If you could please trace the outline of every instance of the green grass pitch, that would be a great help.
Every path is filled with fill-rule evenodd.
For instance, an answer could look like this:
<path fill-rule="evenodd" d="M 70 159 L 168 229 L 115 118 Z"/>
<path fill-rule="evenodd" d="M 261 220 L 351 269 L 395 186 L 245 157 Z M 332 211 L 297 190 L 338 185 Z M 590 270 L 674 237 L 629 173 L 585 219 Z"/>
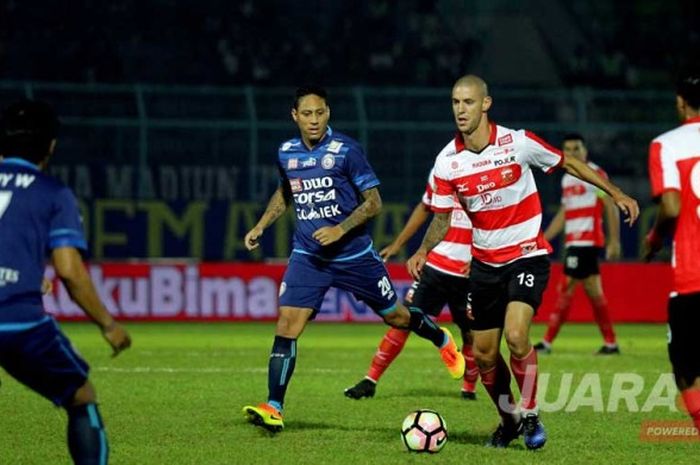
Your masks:
<path fill-rule="evenodd" d="M 413 335 L 400 356 L 382 379 L 374 399 L 357 401 L 345 398 L 342 390 L 362 377 L 385 329 L 384 325 L 311 323 L 299 343 L 296 371 L 287 396 L 284 431 L 274 437 L 245 423 L 241 411 L 242 405 L 264 401 L 267 391 L 266 367 L 274 330 L 272 324 L 128 324 L 134 339 L 134 347 L 114 360 L 95 327 L 87 324 L 63 324 L 63 328 L 92 367 L 91 378 L 96 386 L 111 445 L 112 465 L 243 464 L 466 464 L 684 464 L 699 463 L 700 443 L 674 442 L 656 443 L 639 440 L 642 420 L 685 420 L 685 414 L 658 407 L 650 412 L 629 412 L 624 401 L 617 412 L 595 412 L 593 406 L 541 414 L 550 438 L 543 451 L 526 451 L 520 438 L 508 450 L 492 450 L 482 447 L 497 423 L 496 412 L 481 385 L 476 403 L 459 398 L 460 382 L 450 380 L 435 348 Z M 671 371 L 665 349 L 666 329 L 664 325 L 621 325 L 616 327 L 623 354 L 606 358 L 591 355 L 602 343 L 594 325 L 565 325 L 551 356 L 540 356 L 540 372 L 551 374 L 546 399 L 553 403 L 564 373 L 573 373 L 572 393 L 586 372 L 599 374 L 603 401 L 606 406 L 614 373 L 634 373 L 644 378 L 644 388 L 636 398 L 641 408 L 661 373 Z M 0 465 L 45 464 L 70 464 L 65 444 L 65 414 L 0 371 Z M 447 446 L 435 456 L 406 453 L 398 432 L 404 415 L 417 408 L 434 408 L 446 418 L 449 434 Z M 541 336 L 545 328 L 536 325 L 532 330 L 533 342 Z"/>

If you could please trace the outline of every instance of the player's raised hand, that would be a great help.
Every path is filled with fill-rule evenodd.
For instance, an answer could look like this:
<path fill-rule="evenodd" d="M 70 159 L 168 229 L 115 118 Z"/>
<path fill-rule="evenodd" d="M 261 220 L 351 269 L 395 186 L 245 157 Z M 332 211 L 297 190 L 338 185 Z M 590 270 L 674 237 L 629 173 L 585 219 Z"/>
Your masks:
<path fill-rule="evenodd" d="M 643 259 L 647 262 L 651 261 L 654 257 L 663 247 L 663 239 L 653 228 L 645 238 L 642 245 L 642 253 Z"/>
<path fill-rule="evenodd" d="M 423 267 L 426 262 L 427 253 L 420 248 L 407 262 L 406 266 L 408 272 L 414 280 L 419 281 L 420 277 Z"/>
<path fill-rule="evenodd" d="M 400 247 L 398 247 L 395 243 L 391 243 L 391 244 L 387 246 L 380 250 L 379 254 L 385 263 L 386 262 L 392 257 L 399 253 Z"/>
<path fill-rule="evenodd" d="M 260 236 L 262 236 L 263 232 L 262 228 L 256 226 L 247 233 L 244 239 L 244 244 L 247 250 L 251 251 L 260 246 L 258 240 Z"/>
<path fill-rule="evenodd" d="M 619 241 L 612 239 L 606 247 L 606 260 L 618 260 L 621 256 L 621 245 Z"/>
<path fill-rule="evenodd" d="M 343 229 L 338 225 L 334 226 L 327 226 L 320 228 L 313 233 L 312 237 L 320 243 L 321 245 L 326 246 L 332 244 L 336 242 L 343 237 L 344 233 Z"/>
<path fill-rule="evenodd" d="M 130 347 L 131 345 L 131 338 L 127 331 L 118 323 L 115 320 L 101 330 L 104 337 L 113 349 L 113 353 L 112 356 L 115 357 L 122 351 Z"/>
<path fill-rule="evenodd" d="M 44 277 L 42 280 L 41 291 L 42 295 L 47 295 L 51 293 L 53 290 L 53 286 L 51 281 Z"/>
<path fill-rule="evenodd" d="M 612 197 L 614 202 L 617 206 L 627 217 L 624 221 L 630 226 L 632 226 L 638 218 L 640 211 L 637 201 L 634 199 L 621 192 L 619 192 Z"/>

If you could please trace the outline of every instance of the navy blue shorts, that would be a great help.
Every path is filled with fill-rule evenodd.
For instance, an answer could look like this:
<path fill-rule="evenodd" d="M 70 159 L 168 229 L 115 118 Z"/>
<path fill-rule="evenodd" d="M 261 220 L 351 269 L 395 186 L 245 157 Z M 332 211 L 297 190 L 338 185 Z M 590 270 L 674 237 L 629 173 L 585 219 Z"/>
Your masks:
<path fill-rule="evenodd" d="M 70 404 L 76 391 L 85 384 L 88 376 L 89 366 L 76 352 L 67 338 L 60 330 L 53 317 L 42 323 L 24 331 L 0 331 L 0 364 L 12 377 L 51 401 L 58 406 L 66 406 Z"/>
<path fill-rule="evenodd" d="M 332 261 L 323 260 L 319 257 L 293 252 L 281 284 L 279 305 L 314 309 L 314 316 L 320 309 L 325 294 L 331 286 L 352 293 L 356 299 L 364 302 L 376 313 L 383 316 L 395 310 L 397 295 L 383 262 L 374 250 L 372 249 L 357 257 Z"/>

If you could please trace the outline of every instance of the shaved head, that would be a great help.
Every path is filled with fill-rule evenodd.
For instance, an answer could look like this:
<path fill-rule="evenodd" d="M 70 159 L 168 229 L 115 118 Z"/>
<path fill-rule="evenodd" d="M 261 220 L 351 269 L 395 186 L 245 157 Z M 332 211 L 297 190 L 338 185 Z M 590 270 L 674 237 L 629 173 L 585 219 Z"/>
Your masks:
<path fill-rule="evenodd" d="M 456 81 L 453 88 L 462 87 L 473 86 L 477 88 L 482 98 L 488 96 L 488 87 L 486 83 L 483 79 L 478 76 L 472 74 L 463 76 Z"/>

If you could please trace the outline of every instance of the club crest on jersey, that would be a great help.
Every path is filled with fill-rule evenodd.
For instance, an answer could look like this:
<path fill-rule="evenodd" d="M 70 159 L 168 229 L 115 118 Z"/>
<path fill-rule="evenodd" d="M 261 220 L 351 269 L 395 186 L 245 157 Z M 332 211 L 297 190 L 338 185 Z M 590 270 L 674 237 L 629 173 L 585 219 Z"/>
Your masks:
<path fill-rule="evenodd" d="M 333 153 L 338 154 L 343 144 L 343 142 L 336 140 L 332 140 L 328 145 L 326 150 Z"/>
<path fill-rule="evenodd" d="M 303 191 L 302 180 L 299 178 L 289 179 L 290 184 L 290 188 L 292 192 L 293 193 L 297 193 Z"/>
<path fill-rule="evenodd" d="M 501 146 L 512 143 L 513 141 L 512 134 L 508 134 L 499 138 L 498 139 L 498 146 Z"/>
<path fill-rule="evenodd" d="M 510 183 L 514 181 L 515 177 L 514 173 L 512 168 L 508 167 L 502 169 L 500 174 L 501 174 L 502 181 L 505 183 Z"/>
<path fill-rule="evenodd" d="M 330 153 L 328 153 L 322 157 L 321 162 L 321 166 L 325 169 L 330 169 L 334 167 L 335 163 L 335 157 Z"/>
<path fill-rule="evenodd" d="M 298 167 L 298 159 L 296 158 L 290 158 L 287 163 L 287 169 L 290 170 L 297 169 Z"/>

